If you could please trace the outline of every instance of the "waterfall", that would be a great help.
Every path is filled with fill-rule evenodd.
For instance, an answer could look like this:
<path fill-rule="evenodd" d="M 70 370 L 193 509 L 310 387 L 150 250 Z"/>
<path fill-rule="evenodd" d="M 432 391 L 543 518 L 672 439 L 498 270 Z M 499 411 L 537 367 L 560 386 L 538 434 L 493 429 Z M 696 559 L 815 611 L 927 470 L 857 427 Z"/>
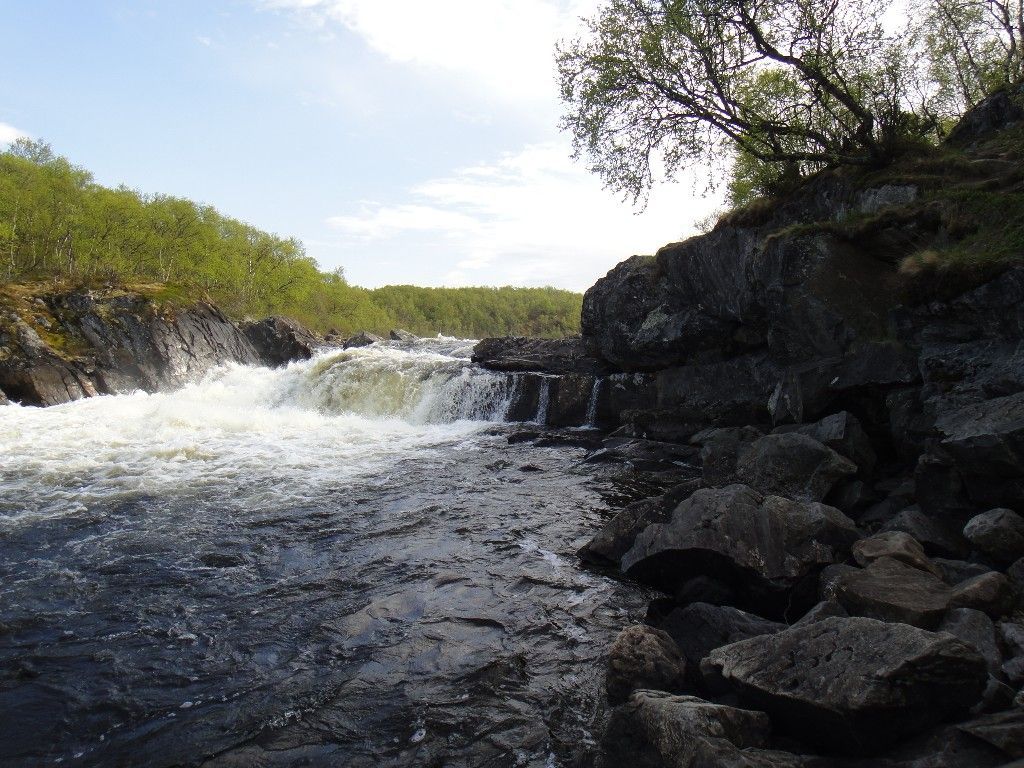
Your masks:
<path fill-rule="evenodd" d="M 538 399 L 538 408 L 535 422 L 542 426 L 546 426 L 550 401 L 550 397 L 551 377 L 546 376 L 542 376 L 542 380 L 541 387 Z"/>
<path fill-rule="evenodd" d="M 598 402 L 600 390 L 603 379 L 600 377 L 595 377 L 589 400 L 585 426 L 592 428 L 596 426 Z"/>

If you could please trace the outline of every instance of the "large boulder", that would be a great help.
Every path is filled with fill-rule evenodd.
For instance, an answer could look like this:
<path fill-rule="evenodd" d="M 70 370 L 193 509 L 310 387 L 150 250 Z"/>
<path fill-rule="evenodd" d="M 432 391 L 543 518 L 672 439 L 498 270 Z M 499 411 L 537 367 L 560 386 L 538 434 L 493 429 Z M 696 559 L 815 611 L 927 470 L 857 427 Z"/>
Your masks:
<path fill-rule="evenodd" d="M 406 343 L 411 343 L 419 341 L 419 337 L 409 331 L 401 329 L 392 329 L 389 334 L 390 340 Z"/>
<path fill-rule="evenodd" d="M 292 361 L 309 359 L 320 344 L 320 340 L 311 332 L 295 321 L 285 317 L 276 316 L 257 321 L 250 321 L 241 325 L 241 329 L 266 365 L 274 367 L 284 365 Z"/>
<path fill-rule="evenodd" d="M 796 737 L 829 752 L 869 754 L 971 707 L 980 697 L 988 680 L 985 661 L 974 649 L 950 635 L 925 631 L 905 624 L 881 622 L 867 617 L 831 618 L 715 649 L 702 664 L 702 671 L 721 680 L 737 694 L 742 705 L 768 712 L 774 724 Z"/>
<path fill-rule="evenodd" d="M 968 405 L 939 417 L 936 422 L 943 451 L 950 456 L 965 486 L 968 496 L 975 504 L 997 507 L 1024 507 L 1024 391 L 1014 394 Z"/>
<path fill-rule="evenodd" d="M 674 487 L 663 495 L 640 500 L 627 505 L 611 518 L 591 540 L 579 550 L 578 555 L 584 561 L 603 566 L 618 566 L 622 557 L 633 545 L 637 536 L 650 524 L 666 522 L 675 506 L 699 488 L 699 481 L 690 481 Z"/>
<path fill-rule="evenodd" d="M 622 704 L 635 689 L 650 689 L 681 693 L 686 689 L 686 662 L 670 636 L 663 631 L 644 625 L 633 625 L 622 630 L 613 644 L 608 657 L 606 671 L 606 691 L 610 704 Z"/>
<path fill-rule="evenodd" d="M 982 611 L 995 618 L 1008 614 L 1012 610 L 1015 600 L 1015 591 L 1005 575 L 992 571 L 962 581 L 953 588 L 950 603 L 951 608 L 972 608 Z"/>
<path fill-rule="evenodd" d="M 751 607 L 759 613 L 781 615 L 787 607 L 801 614 L 816 600 L 817 574 L 822 568 L 846 556 L 852 543 L 859 537 L 855 524 L 835 508 L 814 502 L 796 501 L 777 496 L 766 496 L 743 484 L 717 489 L 700 489 L 677 506 L 668 522 L 650 525 L 638 536 L 634 545 L 622 558 L 622 569 L 629 575 L 673 594 L 692 577 L 705 575 L 736 586 L 744 607 Z"/>
<path fill-rule="evenodd" d="M 599 765 L 608 768 L 627 766 L 634 768 L 797 768 L 806 764 L 804 758 L 779 751 L 765 749 L 771 733 L 771 723 L 765 714 L 713 703 L 691 696 L 674 696 L 654 691 L 636 691 L 627 703 L 613 710 L 602 742 L 603 754 Z"/>
<path fill-rule="evenodd" d="M 895 559 L 884 557 L 870 562 L 864 569 L 839 566 L 823 575 L 823 597 L 835 599 L 852 615 L 904 623 L 923 628 L 936 629 L 951 604 L 953 591 L 937 576 Z"/>
<path fill-rule="evenodd" d="M 975 516 L 968 521 L 963 531 L 965 538 L 984 556 L 1002 565 L 1007 565 L 1024 556 L 1024 519 L 1011 509 L 997 508 Z"/>
<path fill-rule="evenodd" d="M 870 476 L 873 471 L 877 458 L 869 438 L 858 419 L 847 411 L 840 411 L 811 424 L 795 424 L 776 427 L 773 431 L 777 433 L 795 432 L 807 436 L 832 449 L 855 464 L 861 476 Z"/>
<path fill-rule="evenodd" d="M 839 480 L 857 473 L 856 466 L 836 452 L 814 439 L 802 433 L 769 434 L 752 442 L 741 450 L 737 459 L 736 476 L 738 481 L 766 493 L 813 501 L 821 501 Z"/>

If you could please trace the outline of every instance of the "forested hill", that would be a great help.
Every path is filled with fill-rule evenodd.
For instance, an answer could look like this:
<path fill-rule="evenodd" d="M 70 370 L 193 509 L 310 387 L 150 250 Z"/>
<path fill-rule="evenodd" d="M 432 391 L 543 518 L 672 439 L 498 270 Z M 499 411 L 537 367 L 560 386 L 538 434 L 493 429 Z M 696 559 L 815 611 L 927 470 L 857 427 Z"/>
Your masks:
<path fill-rule="evenodd" d="M 185 300 L 208 298 L 233 317 L 287 315 L 319 331 L 385 331 L 400 326 L 420 335 L 444 334 L 471 337 L 512 334 L 562 337 L 579 331 L 581 295 L 551 288 L 433 288 L 394 286 L 371 290 L 347 284 L 341 272 L 322 272 L 298 240 L 268 233 L 185 198 L 143 193 L 124 187 L 113 189 L 95 183 L 90 173 L 56 154 L 44 143 L 19 139 L 0 159 L 0 283 L 55 280 L 65 284 L 166 284 L 165 295 Z"/>

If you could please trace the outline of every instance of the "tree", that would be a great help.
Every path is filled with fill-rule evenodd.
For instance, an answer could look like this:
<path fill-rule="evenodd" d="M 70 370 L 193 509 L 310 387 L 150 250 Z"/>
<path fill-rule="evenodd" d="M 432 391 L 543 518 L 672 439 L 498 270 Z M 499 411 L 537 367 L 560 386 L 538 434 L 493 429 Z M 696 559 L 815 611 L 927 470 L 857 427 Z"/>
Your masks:
<path fill-rule="evenodd" d="M 659 163 L 669 177 L 690 163 L 714 163 L 741 153 L 756 161 L 805 171 L 835 164 L 871 165 L 886 162 L 905 138 L 933 134 L 937 125 L 923 100 L 915 104 L 910 96 L 916 69 L 909 41 L 887 30 L 882 20 L 889 3 L 866 0 L 611 0 L 590 23 L 587 38 L 559 45 L 558 60 L 562 97 L 568 109 L 562 125 L 572 133 L 577 156 L 586 155 L 606 185 L 640 200 L 647 194 Z"/>
<path fill-rule="evenodd" d="M 1020 82 L 1024 75 L 1024 0 L 918 0 L 913 14 L 919 21 L 915 29 L 921 47 L 928 61 L 929 76 L 933 87 L 936 111 L 948 121 L 953 120 L 994 90 Z"/>

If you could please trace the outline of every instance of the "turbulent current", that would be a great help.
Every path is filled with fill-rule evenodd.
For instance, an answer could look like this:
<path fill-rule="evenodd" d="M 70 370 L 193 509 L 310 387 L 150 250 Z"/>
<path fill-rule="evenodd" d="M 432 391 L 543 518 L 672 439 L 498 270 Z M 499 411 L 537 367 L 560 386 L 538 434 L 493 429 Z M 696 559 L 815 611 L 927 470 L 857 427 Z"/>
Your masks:
<path fill-rule="evenodd" d="M 617 631 L 646 604 L 637 589 L 580 568 L 573 554 L 630 490 L 581 461 L 580 449 L 508 445 L 506 416 L 517 380 L 471 366 L 465 342 L 442 340 L 326 353 L 279 370 L 225 365 L 177 392 L 100 397 L 45 409 L 0 407 L 0 765 L 207 766 L 568 766 L 591 747 L 603 713 L 600 659 Z"/>

